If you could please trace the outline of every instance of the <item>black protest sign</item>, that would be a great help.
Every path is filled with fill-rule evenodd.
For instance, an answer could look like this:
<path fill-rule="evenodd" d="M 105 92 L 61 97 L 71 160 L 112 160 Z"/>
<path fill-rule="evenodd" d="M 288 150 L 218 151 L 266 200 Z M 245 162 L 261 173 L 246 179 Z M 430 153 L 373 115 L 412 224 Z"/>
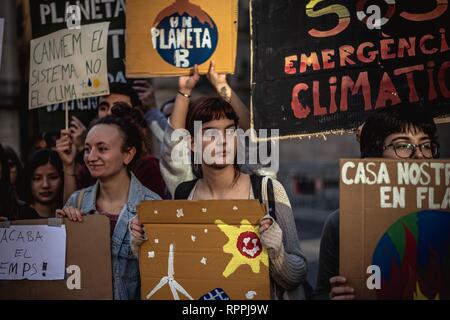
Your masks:
<path fill-rule="evenodd" d="M 278 0 L 252 0 L 252 50 L 253 54 L 252 77 L 252 118 L 254 128 L 280 129 L 280 136 L 286 137 L 346 131 L 354 129 L 374 110 L 390 104 L 425 102 L 436 117 L 450 116 L 450 11 L 447 0 L 431 1 L 407 0 L 361 0 L 357 1 L 341 0 L 282 1 Z"/>
<path fill-rule="evenodd" d="M 107 47 L 108 82 L 126 82 L 124 60 L 125 53 L 124 40 L 125 16 L 125 0 L 98 1 L 94 0 L 75 1 L 75 0 L 62 1 L 34 0 L 29 0 L 29 4 L 31 21 L 32 38 L 40 37 L 62 29 L 67 27 L 70 23 L 66 23 L 65 15 L 67 6 L 76 5 L 80 8 L 81 21 L 80 22 L 81 28 L 84 25 L 106 21 L 110 22 L 108 34 Z M 39 110 L 39 122 L 41 131 L 56 131 L 64 127 L 64 104 L 53 104 Z M 97 112 L 97 102 L 98 98 L 92 96 L 91 98 L 74 100 L 67 103 L 71 114 L 77 116 L 86 124 L 96 116 Z"/>

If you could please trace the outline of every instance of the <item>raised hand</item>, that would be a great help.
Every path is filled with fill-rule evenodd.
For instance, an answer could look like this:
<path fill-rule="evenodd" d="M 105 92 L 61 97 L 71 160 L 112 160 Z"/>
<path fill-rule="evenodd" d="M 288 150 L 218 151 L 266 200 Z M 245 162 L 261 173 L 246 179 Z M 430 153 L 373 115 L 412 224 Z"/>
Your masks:
<path fill-rule="evenodd" d="M 63 163 L 64 167 L 73 167 L 75 164 L 75 159 L 77 150 L 71 134 L 71 129 L 65 130 L 67 129 L 62 129 L 60 138 L 56 142 L 56 149 Z"/>
<path fill-rule="evenodd" d="M 194 69 L 192 74 L 188 76 L 180 76 L 179 79 L 179 90 L 183 93 L 189 95 L 190 95 L 193 89 L 194 89 L 200 78 L 199 70 L 197 64 L 196 66 L 195 64 Z"/>
<path fill-rule="evenodd" d="M 71 124 L 70 129 L 70 133 L 72 137 L 73 141 L 77 148 L 77 149 L 81 149 L 83 147 L 84 143 L 84 136 L 87 130 L 83 123 L 76 117 L 72 115 L 72 119 L 70 123 Z"/>
<path fill-rule="evenodd" d="M 156 107 L 156 104 L 155 91 L 153 87 L 148 81 L 144 80 L 137 80 L 133 81 L 133 88 L 137 93 L 140 100 L 143 111 L 145 112 L 151 109 Z"/>
<path fill-rule="evenodd" d="M 217 92 L 222 98 L 228 102 L 232 101 L 231 100 L 232 90 L 230 86 L 229 86 L 226 78 L 226 74 L 221 74 L 217 73 L 215 69 L 215 65 L 214 61 L 211 61 L 209 69 L 207 76 L 208 79 Z"/>

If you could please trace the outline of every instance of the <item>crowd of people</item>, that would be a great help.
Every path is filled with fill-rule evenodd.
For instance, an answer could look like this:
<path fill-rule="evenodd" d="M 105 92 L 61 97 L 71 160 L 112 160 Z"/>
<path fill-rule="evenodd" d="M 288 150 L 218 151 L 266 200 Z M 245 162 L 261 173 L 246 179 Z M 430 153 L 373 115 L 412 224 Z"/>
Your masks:
<path fill-rule="evenodd" d="M 239 164 L 236 160 L 237 141 L 235 135 L 233 140 L 201 138 L 199 149 L 195 147 L 194 135 L 199 132 L 203 138 L 209 130 L 233 136 L 238 128 L 247 129 L 251 126 L 249 111 L 229 85 L 224 74 L 218 74 L 212 62 L 207 77 L 218 97 L 204 97 L 191 102 L 191 95 L 201 77 L 196 67 L 191 76 L 180 76 L 176 98 L 161 108 L 157 108 L 153 88 L 145 81 L 136 81 L 133 86 L 123 83 L 110 84 L 110 94 L 99 99 L 98 116 L 86 127 L 77 117 L 72 117 L 70 129 L 61 131 L 55 142 L 30 154 L 24 166 L 14 150 L 5 145 L 0 145 L 0 220 L 13 220 L 61 217 L 81 222 L 85 214 L 104 214 L 111 222 L 111 246 L 114 299 L 140 299 L 139 247 L 147 238 L 137 215 L 136 207 L 143 201 L 161 199 L 211 200 L 216 199 L 257 199 L 263 203 L 262 194 L 272 194 L 275 204 L 267 207 L 266 215 L 261 218 L 259 227 L 261 243 L 269 252 L 271 295 L 272 299 L 300 299 L 311 298 L 306 281 L 307 261 L 302 251 L 291 205 L 284 187 L 276 178 L 276 172 L 271 172 L 268 179 L 261 175 L 261 165 Z M 435 123 L 424 107 L 413 105 L 397 105 L 373 111 L 362 127 L 359 140 L 362 158 L 429 159 L 440 157 Z M 320 249 L 319 272 L 314 299 L 355 299 L 354 289 L 348 286 L 346 279 L 339 274 L 339 210 L 331 213 L 325 224 Z M 159 159 L 152 153 L 151 144 L 152 136 L 161 143 L 161 155 Z M 188 130 L 191 139 L 172 140 L 174 130 Z M 207 163 L 203 158 L 205 149 L 213 149 L 214 163 Z M 185 162 L 173 161 L 174 150 L 186 155 Z M 201 127 L 194 126 L 196 121 L 201 121 Z M 201 159 L 200 163 L 193 160 L 197 157 Z"/>

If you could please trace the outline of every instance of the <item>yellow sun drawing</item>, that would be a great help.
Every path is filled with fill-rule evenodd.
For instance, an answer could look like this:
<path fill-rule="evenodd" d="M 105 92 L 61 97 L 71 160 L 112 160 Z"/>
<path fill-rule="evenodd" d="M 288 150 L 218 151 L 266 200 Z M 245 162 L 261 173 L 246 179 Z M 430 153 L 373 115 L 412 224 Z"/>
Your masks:
<path fill-rule="evenodd" d="M 215 223 L 219 228 L 227 236 L 229 240 L 223 247 L 223 251 L 233 255 L 223 273 L 223 277 L 227 277 L 236 271 L 239 266 L 246 264 L 250 266 L 251 270 L 255 273 L 260 273 L 260 263 L 261 263 L 268 267 L 268 257 L 267 250 L 263 247 L 259 238 L 259 233 L 258 228 L 252 225 L 247 219 L 242 220 L 239 228 L 232 225 L 229 225 L 220 220 L 215 220 Z"/>

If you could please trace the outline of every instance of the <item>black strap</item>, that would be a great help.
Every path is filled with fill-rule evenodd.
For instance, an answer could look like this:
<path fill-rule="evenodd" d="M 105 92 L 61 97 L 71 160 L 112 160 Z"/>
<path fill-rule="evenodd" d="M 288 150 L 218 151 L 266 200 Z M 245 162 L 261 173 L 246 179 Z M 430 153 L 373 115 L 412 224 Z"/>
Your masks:
<path fill-rule="evenodd" d="M 274 192 L 273 188 L 272 179 L 269 178 L 267 184 L 268 206 L 269 204 L 269 214 L 276 222 L 275 203 Z"/>
<path fill-rule="evenodd" d="M 195 179 L 193 180 L 187 181 L 180 184 L 177 187 L 174 194 L 174 199 L 187 199 L 198 180 L 199 179 Z"/>
<path fill-rule="evenodd" d="M 262 181 L 264 177 L 263 176 L 255 175 L 250 175 L 250 177 L 255 199 L 259 199 L 260 203 L 264 204 L 264 200 L 262 196 Z M 275 203 L 273 187 L 272 181 L 269 177 L 267 185 L 267 191 L 269 211 L 268 214 L 276 221 L 275 207 Z"/>

